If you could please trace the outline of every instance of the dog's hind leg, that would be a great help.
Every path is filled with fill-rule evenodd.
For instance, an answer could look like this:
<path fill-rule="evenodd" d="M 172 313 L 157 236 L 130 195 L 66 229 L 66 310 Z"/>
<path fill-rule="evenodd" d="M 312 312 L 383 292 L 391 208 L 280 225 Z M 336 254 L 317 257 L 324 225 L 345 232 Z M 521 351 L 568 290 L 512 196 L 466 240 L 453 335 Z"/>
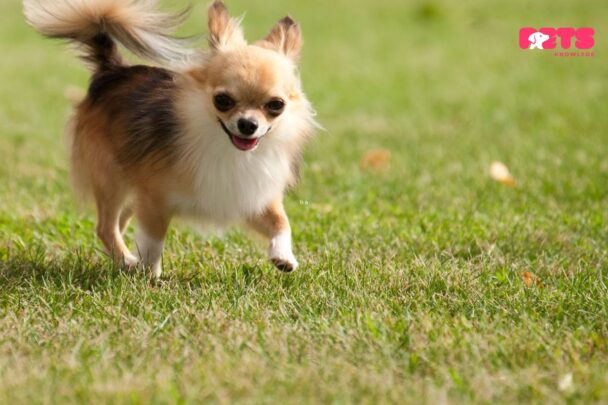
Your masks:
<path fill-rule="evenodd" d="M 277 200 L 270 204 L 262 214 L 248 220 L 249 226 L 259 233 L 268 238 L 270 242 L 269 251 L 269 257 L 271 262 L 280 270 L 284 272 L 289 272 L 294 270 L 298 267 L 298 263 L 292 251 L 291 230 L 288 219 L 281 200 Z"/>
<path fill-rule="evenodd" d="M 107 252 L 118 265 L 134 266 L 138 261 L 136 257 L 131 253 L 125 243 L 121 232 L 120 223 L 120 216 L 125 197 L 124 193 L 114 190 L 103 190 L 95 187 L 94 194 L 97 206 L 98 215 L 98 219 L 96 231 L 98 236 L 103 243 Z"/>
<path fill-rule="evenodd" d="M 122 208 L 119 219 L 119 226 L 120 232 L 123 236 L 124 234 L 134 213 L 132 206 L 129 204 Z"/>
<path fill-rule="evenodd" d="M 129 250 L 122 237 L 121 229 L 126 223 L 126 219 L 121 220 L 121 213 L 129 194 L 124 172 L 117 164 L 110 137 L 110 129 L 104 117 L 100 116 L 98 112 L 91 109 L 89 103 L 85 102 L 78 107 L 68 126 L 68 132 L 71 145 L 71 172 L 76 190 L 82 195 L 92 195 L 96 204 L 97 212 L 97 220 L 96 231 L 97 235 L 104 245 L 106 253 L 110 255 L 117 265 L 134 266 L 138 260 Z"/>

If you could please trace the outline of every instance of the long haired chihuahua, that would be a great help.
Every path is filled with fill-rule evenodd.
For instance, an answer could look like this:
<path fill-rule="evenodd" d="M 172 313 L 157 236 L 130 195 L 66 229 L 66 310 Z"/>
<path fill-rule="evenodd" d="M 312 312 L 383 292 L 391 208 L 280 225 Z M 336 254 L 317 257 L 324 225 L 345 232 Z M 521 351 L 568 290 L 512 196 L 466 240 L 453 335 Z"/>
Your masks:
<path fill-rule="evenodd" d="M 29 23 L 45 36 L 66 39 L 80 45 L 83 59 L 93 72 L 86 98 L 78 104 L 68 126 L 71 151 L 71 173 L 77 190 L 92 196 L 96 204 L 98 218 L 96 231 L 106 250 L 119 264 L 131 267 L 140 263 L 160 277 L 163 243 L 172 217 L 181 216 L 222 227 L 243 222 L 269 240 L 269 258 L 278 269 L 287 272 L 297 269 L 298 263 L 292 252 L 290 225 L 283 206 L 283 194 L 297 179 L 301 148 L 316 127 L 311 106 L 302 91 L 297 66 L 302 43 L 300 27 L 288 16 L 280 20 L 265 38 L 252 44 L 245 41 L 239 20 L 230 17 L 223 3 L 217 0 L 208 8 L 208 51 L 193 51 L 171 35 L 180 17 L 155 11 L 150 0 L 24 0 L 24 13 Z M 118 43 L 137 55 L 165 67 L 130 65 L 123 60 L 117 48 Z M 136 249 L 132 254 L 122 236 L 132 215 L 137 219 Z"/>

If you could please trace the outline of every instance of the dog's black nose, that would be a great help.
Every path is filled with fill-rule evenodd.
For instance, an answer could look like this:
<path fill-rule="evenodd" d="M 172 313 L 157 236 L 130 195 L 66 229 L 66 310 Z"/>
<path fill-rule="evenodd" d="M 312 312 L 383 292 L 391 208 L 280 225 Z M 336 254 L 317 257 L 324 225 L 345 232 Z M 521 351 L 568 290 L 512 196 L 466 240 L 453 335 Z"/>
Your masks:
<path fill-rule="evenodd" d="M 248 136 L 250 136 L 254 134 L 258 128 L 258 122 L 253 118 L 240 118 L 238 121 L 238 127 L 241 134 Z"/>

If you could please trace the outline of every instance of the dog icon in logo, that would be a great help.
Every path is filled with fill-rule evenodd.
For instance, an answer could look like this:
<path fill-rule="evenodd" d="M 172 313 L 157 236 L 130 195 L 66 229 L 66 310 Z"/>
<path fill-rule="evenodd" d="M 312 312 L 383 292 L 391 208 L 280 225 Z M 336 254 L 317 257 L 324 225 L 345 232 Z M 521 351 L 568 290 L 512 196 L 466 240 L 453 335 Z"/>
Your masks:
<path fill-rule="evenodd" d="M 548 40 L 549 40 L 550 36 L 539 31 L 531 34 L 528 38 L 528 40 L 530 43 L 529 49 L 544 49 L 542 44 Z"/>

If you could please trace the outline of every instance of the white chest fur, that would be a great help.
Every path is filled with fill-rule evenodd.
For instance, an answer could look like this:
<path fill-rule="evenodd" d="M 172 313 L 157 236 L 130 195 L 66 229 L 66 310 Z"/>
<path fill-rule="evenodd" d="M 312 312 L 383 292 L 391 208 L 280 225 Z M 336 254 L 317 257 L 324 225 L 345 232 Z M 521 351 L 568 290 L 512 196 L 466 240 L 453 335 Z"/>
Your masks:
<path fill-rule="evenodd" d="M 188 193 L 173 194 L 170 198 L 170 203 L 179 214 L 217 225 L 223 225 L 250 217 L 262 212 L 272 200 L 281 196 L 292 177 L 290 157 L 281 144 L 272 138 L 272 133 L 261 140 L 257 149 L 253 151 L 240 151 L 232 145 L 227 135 L 222 132 L 218 124 L 214 123 L 207 131 L 187 135 L 186 143 L 182 145 L 185 152 L 181 157 L 182 179 L 188 182 Z"/>
<path fill-rule="evenodd" d="M 172 195 L 169 201 L 178 213 L 218 225 L 225 225 L 231 222 L 242 220 L 262 212 L 274 199 L 279 198 L 293 179 L 292 163 L 294 142 L 314 123 L 311 117 L 307 103 L 303 103 L 302 113 L 286 119 L 285 113 L 273 123 L 273 129 L 259 143 L 257 149 L 250 151 L 239 151 L 231 142 L 228 136 L 222 129 L 209 103 L 209 97 L 202 96 L 194 87 L 186 87 L 178 104 L 184 131 L 179 141 L 181 153 L 177 164 L 180 183 L 186 187 Z"/>

